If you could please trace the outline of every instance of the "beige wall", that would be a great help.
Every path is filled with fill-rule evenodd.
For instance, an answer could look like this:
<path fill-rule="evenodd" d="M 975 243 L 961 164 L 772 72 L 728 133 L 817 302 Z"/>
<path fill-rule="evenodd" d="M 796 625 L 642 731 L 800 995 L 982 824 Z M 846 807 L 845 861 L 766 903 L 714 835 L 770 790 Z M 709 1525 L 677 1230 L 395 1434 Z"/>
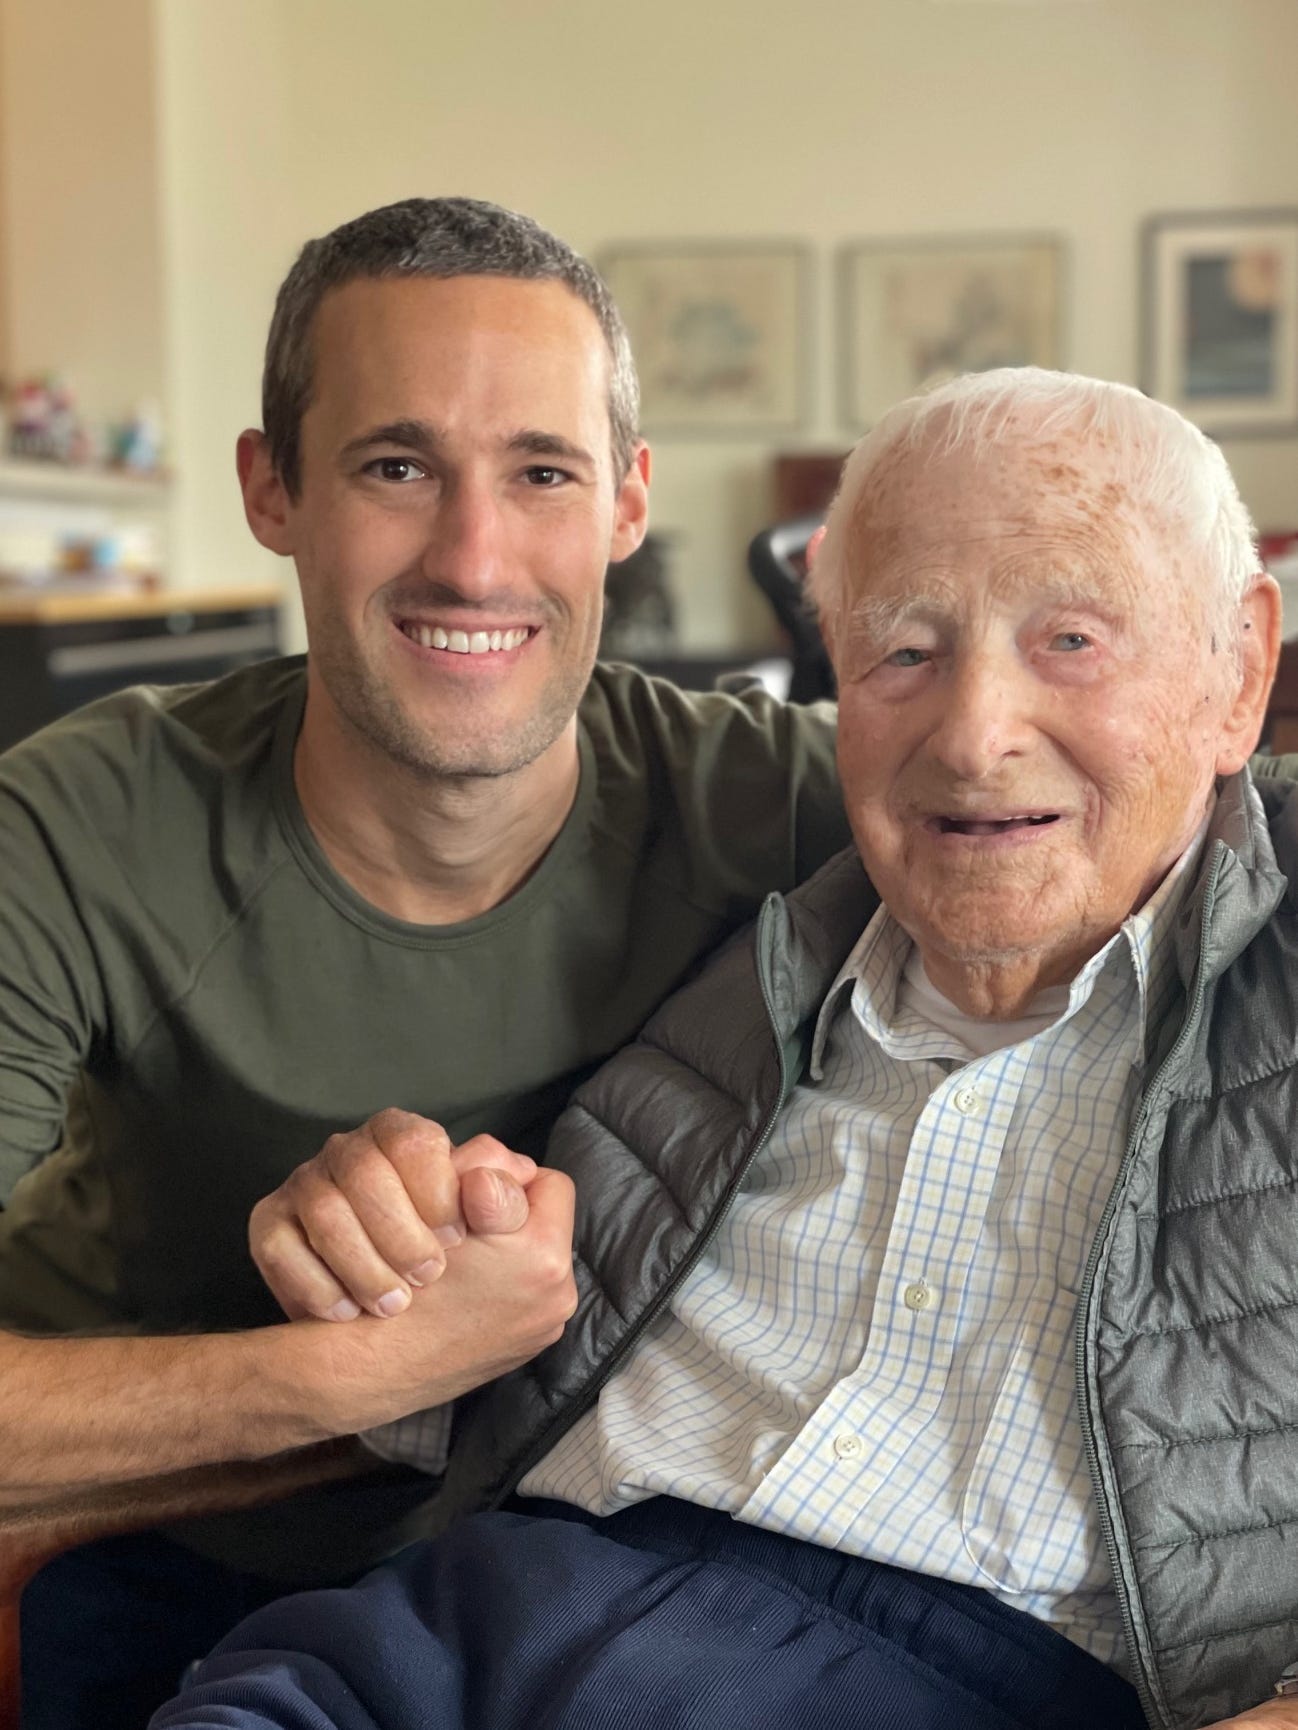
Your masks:
<path fill-rule="evenodd" d="M 846 238 L 1010 230 L 1055 231 L 1069 243 L 1066 361 L 1083 370 L 1130 380 L 1137 366 L 1137 228 L 1149 211 L 1298 204 L 1298 5 L 1292 0 L 1001 0 L 806 0 L 773 19 L 736 0 L 660 0 L 650 9 L 579 0 L 555 8 L 498 0 L 378 8 L 345 0 L 156 0 L 165 194 L 172 427 L 182 487 L 176 534 L 184 577 L 212 584 L 259 571 L 237 508 L 230 451 L 238 427 L 256 419 L 259 353 L 275 286 L 300 241 L 367 206 L 415 192 L 466 191 L 530 210 L 585 250 L 642 238 L 786 237 L 810 242 L 817 259 L 815 419 L 801 443 L 842 446 L 834 392 L 833 249 Z M 764 520 L 767 450 L 754 442 L 662 440 L 657 444 L 656 523 L 681 535 L 678 569 L 688 638 L 697 645 L 760 637 L 766 623 L 742 576 L 741 543 Z M 1298 441 L 1229 442 L 1225 446 L 1262 523 L 1298 523 Z"/>
<path fill-rule="evenodd" d="M 75 385 L 82 409 L 93 421 L 121 420 L 142 402 L 162 403 L 165 379 L 160 213 L 158 195 L 152 0 L 0 0 L 0 215 L 5 243 L 0 261 L 0 353 L 7 378 L 56 369 Z"/>

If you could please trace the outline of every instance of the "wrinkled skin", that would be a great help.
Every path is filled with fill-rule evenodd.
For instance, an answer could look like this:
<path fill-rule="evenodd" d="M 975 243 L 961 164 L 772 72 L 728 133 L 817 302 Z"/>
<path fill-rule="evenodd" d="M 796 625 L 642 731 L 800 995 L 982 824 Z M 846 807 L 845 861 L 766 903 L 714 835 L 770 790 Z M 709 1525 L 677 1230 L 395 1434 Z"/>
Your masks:
<path fill-rule="evenodd" d="M 1128 496 L 1116 461 L 1098 440 L 1038 436 L 1022 422 L 988 449 L 894 454 L 870 477 L 845 538 L 849 600 L 828 629 L 840 686 L 839 758 L 849 816 L 867 869 L 893 914 L 916 941 L 933 984 L 970 1014 L 1013 1018 L 1042 987 L 1068 979 L 1147 897 L 1204 822 L 1217 778 L 1241 767 L 1257 740 L 1279 641 L 1275 584 L 1260 576 L 1241 604 L 1227 606 L 1156 516 Z"/>

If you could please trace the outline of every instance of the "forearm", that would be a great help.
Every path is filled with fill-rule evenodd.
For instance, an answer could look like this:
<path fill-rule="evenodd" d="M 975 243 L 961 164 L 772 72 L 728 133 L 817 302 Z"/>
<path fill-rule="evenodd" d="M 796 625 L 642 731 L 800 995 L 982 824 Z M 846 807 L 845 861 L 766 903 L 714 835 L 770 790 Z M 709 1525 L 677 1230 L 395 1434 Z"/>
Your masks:
<path fill-rule="evenodd" d="M 0 1499 L 11 1506 L 40 1501 L 66 1491 L 223 1461 L 256 1459 L 346 1432 L 327 1388 L 328 1342 L 312 1337 L 329 1331 L 326 1324 L 308 1323 L 240 1333 L 167 1337 L 35 1339 L 0 1332 L 0 1460 Z"/>
<path fill-rule="evenodd" d="M 0 1505 L 25 1505 L 91 1485 L 111 1484 L 226 1461 L 247 1461 L 370 1429 L 415 1411 L 443 1404 L 526 1361 L 558 1339 L 577 1302 L 572 1265 L 573 1190 L 567 1177 L 547 1171 L 535 1179 L 527 1224 L 509 1235 L 470 1237 L 454 1250 L 444 1276 L 415 1295 L 406 1311 L 388 1320 L 365 1316 L 342 1324 L 306 1319 L 257 1330 L 187 1336 L 38 1339 L 0 1331 Z"/>

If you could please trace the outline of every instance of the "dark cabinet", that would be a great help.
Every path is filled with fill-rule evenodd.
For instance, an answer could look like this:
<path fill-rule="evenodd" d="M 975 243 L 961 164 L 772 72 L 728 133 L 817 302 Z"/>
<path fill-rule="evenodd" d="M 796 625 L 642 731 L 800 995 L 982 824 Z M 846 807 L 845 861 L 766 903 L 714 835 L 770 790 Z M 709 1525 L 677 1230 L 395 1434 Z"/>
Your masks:
<path fill-rule="evenodd" d="M 0 597 L 0 750 L 77 707 L 130 685 L 188 683 L 217 677 L 239 666 L 280 653 L 280 612 L 276 591 L 257 589 L 184 594 Z"/>

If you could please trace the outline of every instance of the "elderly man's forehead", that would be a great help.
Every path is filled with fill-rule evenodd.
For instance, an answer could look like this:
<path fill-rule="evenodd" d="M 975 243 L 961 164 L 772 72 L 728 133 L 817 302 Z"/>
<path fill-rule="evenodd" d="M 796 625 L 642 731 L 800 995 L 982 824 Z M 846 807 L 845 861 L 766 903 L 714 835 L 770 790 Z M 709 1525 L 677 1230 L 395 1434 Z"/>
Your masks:
<path fill-rule="evenodd" d="M 1106 430 L 1081 426 L 1040 428 L 1025 420 L 1011 423 L 989 436 L 952 445 L 941 424 L 884 452 L 866 475 L 850 507 L 849 532 L 853 541 L 867 537 L 876 555 L 889 544 L 921 533 L 930 510 L 948 500 L 959 499 L 970 508 L 995 511 L 1029 529 L 1034 525 L 1057 528 L 1071 521 L 1092 530 L 1102 526 L 1112 533 L 1163 532 L 1161 514 L 1142 496 L 1132 470 L 1132 450 L 1123 450 Z"/>

